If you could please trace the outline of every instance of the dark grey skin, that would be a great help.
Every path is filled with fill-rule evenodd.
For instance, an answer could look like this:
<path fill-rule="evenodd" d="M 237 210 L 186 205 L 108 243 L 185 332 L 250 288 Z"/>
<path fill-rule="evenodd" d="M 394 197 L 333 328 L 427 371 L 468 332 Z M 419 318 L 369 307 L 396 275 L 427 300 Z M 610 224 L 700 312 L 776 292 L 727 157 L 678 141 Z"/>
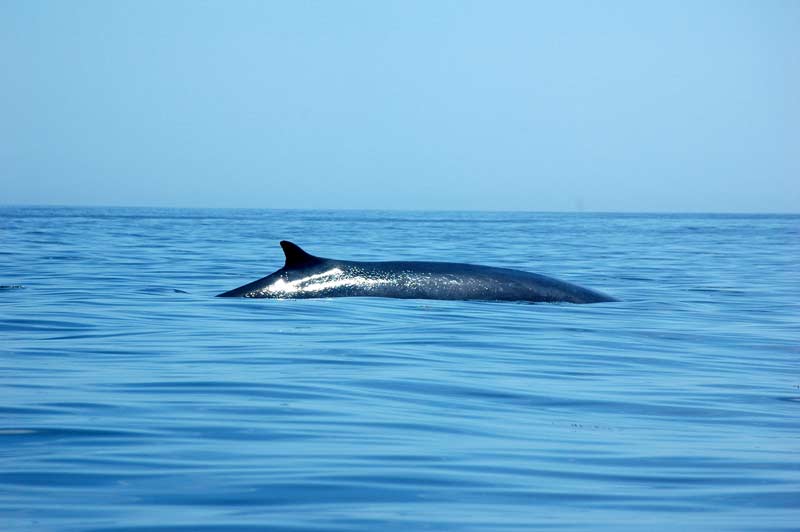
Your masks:
<path fill-rule="evenodd" d="M 512 301 L 590 303 L 617 301 L 602 293 L 542 275 L 510 269 L 457 263 L 431 262 L 361 262 L 329 259 L 310 255 L 291 242 L 280 241 L 287 260 L 284 267 L 263 278 L 218 295 L 222 297 L 277 298 L 289 299 L 362 296 L 413 299 Z"/>

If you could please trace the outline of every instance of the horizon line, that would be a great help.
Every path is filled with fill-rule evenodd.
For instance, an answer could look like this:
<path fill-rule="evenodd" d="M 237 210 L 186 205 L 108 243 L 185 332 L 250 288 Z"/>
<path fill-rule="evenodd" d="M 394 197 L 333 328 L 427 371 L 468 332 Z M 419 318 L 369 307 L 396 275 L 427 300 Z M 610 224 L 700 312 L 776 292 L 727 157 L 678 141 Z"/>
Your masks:
<path fill-rule="evenodd" d="M 328 207 L 260 207 L 185 206 L 143 205 L 68 204 L 52 203 L 0 203 L 0 208 L 61 208 L 84 209 L 160 209 L 183 210 L 231 210 L 316 211 L 407 212 L 434 212 L 519 213 L 564 214 L 673 214 L 700 215 L 800 215 L 800 211 L 793 212 L 783 211 L 740 211 L 688 210 L 682 211 L 658 210 L 644 211 L 622 210 L 549 210 L 499 209 L 464 208 L 460 209 L 388 208 Z"/>

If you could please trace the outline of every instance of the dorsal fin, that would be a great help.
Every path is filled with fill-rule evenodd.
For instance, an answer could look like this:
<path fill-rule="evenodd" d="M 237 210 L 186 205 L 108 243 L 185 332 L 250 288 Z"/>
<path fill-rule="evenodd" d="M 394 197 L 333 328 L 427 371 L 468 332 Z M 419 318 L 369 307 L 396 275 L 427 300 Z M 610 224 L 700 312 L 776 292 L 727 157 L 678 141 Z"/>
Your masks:
<path fill-rule="evenodd" d="M 313 265 L 322 261 L 322 259 L 309 254 L 295 244 L 284 239 L 280 244 L 285 254 L 285 263 L 284 268 L 296 268 Z"/>

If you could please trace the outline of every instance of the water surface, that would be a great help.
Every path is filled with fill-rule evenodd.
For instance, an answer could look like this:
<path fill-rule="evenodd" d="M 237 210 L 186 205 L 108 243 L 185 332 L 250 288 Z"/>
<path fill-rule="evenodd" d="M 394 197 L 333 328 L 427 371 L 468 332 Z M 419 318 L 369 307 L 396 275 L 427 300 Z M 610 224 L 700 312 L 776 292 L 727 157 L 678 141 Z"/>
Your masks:
<path fill-rule="evenodd" d="M 3 207 L 0 218 L 0 530 L 121 531 L 379 530 L 518 531 L 537 529 L 793 530 L 800 519 L 800 216 L 646 215 L 510 213 L 29 208 Z M 500 303 L 378 299 L 258 300 L 213 298 L 216 294 L 258 278 L 282 266 L 281 239 L 291 239 L 315 255 L 357 260 L 444 260 L 516 268 L 549 275 L 612 294 L 622 302 L 593 305 Z"/>

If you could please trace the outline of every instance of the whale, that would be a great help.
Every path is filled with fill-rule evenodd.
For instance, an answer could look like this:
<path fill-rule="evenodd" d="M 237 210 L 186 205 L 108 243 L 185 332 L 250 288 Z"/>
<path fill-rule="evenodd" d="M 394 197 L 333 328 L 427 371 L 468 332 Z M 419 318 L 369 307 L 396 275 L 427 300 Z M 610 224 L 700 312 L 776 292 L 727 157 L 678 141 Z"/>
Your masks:
<path fill-rule="evenodd" d="M 222 293 L 216 297 L 229 297 L 293 299 L 345 297 L 375 297 L 409 299 L 460 300 L 591 303 L 611 302 L 617 299 L 603 293 L 544 275 L 514 269 L 449 262 L 399 261 L 370 262 L 329 259 L 311 255 L 292 242 L 282 240 L 280 245 L 285 255 L 285 263 L 282 268 L 262 278 Z"/>

